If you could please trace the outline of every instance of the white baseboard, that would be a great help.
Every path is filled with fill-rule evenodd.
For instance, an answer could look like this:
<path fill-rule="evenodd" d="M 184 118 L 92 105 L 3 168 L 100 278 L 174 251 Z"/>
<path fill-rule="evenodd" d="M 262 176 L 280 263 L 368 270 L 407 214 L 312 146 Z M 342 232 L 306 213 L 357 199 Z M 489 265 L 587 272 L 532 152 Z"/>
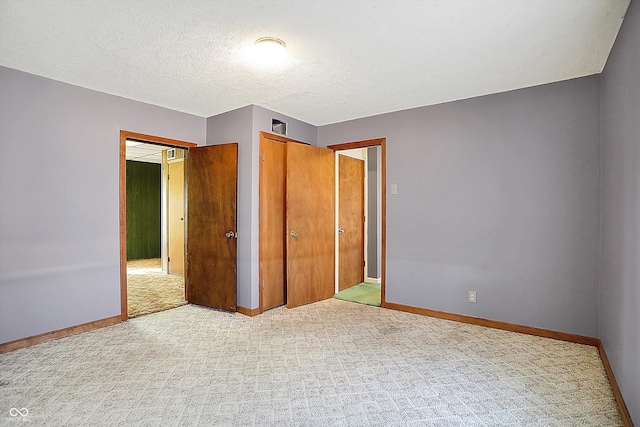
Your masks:
<path fill-rule="evenodd" d="M 366 277 L 365 280 L 366 283 L 375 283 L 379 284 L 381 283 L 381 279 L 379 278 L 374 278 Z"/>

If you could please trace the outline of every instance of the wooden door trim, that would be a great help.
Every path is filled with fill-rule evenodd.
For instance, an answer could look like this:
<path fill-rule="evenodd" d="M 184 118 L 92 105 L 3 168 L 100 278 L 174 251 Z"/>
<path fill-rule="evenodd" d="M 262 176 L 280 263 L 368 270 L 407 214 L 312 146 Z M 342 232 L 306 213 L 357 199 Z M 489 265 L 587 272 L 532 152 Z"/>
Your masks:
<path fill-rule="evenodd" d="M 128 319 L 127 293 L 127 284 L 126 263 L 127 259 L 126 240 L 126 140 L 128 139 L 158 145 L 183 148 L 196 147 L 197 143 L 188 142 L 123 130 L 120 130 L 120 156 L 119 167 L 120 165 L 119 180 L 120 210 L 119 214 L 120 226 L 120 275 L 121 311 L 120 318 L 123 322 Z"/>
<path fill-rule="evenodd" d="M 275 134 L 263 131 L 260 131 L 260 137 L 262 137 L 285 143 L 294 143 L 306 145 L 312 145 L 309 143 L 300 141 L 283 136 L 284 135 Z"/>
<path fill-rule="evenodd" d="M 271 132 L 260 131 L 260 137 L 263 138 L 271 139 L 275 141 L 287 143 L 287 142 L 291 142 L 295 144 L 312 145 L 307 142 L 299 141 L 296 139 L 286 138 L 288 137 L 281 135 L 276 134 L 278 133 L 269 133 Z"/>
<path fill-rule="evenodd" d="M 366 140 L 330 145 L 326 147 L 336 151 L 360 148 L 365 148 L 379 146 L 381 147 L 381 202 L 382 206 L 381 231 L 381 307 L 387 307 L 385 295 L 386 295 L 386 138 L 379 138 L 375 139 Z"/>
<path fill-rule="evenodd" d="M 358 141 L 345 143 L 335 144 L 326 147 L 336 151 L 354 149 L 361 148 L 365 148 L 377 146 L 382 146 L 383 148 L 386 144 L 386 138 L 379 138 L 375 139 Z"/>

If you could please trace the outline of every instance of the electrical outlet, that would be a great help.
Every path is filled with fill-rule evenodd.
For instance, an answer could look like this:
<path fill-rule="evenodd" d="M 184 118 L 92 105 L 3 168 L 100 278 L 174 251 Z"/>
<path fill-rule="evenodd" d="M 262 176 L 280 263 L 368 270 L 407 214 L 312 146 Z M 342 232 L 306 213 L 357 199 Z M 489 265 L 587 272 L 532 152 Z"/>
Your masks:
<path fill-rule="evenodd" d="M 468 302 L 471 303 L 476 303 L 476 291 L 470 290 L 468 296 Z"/>

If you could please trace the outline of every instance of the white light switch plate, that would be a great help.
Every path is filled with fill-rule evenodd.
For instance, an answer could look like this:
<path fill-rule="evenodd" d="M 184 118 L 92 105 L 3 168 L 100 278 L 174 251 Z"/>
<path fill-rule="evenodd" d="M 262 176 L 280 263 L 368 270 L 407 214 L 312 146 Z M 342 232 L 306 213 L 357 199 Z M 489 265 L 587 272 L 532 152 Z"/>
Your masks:
<path fill-rule="evenodd" d="M 391 194 L 397 194 L 397 184 L 391 184 Z"/>

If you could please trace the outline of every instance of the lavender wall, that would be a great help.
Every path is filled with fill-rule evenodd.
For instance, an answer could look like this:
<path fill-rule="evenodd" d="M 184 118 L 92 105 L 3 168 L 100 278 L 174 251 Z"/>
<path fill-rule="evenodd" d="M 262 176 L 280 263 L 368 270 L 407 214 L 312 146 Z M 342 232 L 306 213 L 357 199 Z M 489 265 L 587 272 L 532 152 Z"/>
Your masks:
<path fill-rule="evenodd" d="M 632 418 L 637 424 L 640 420 L 640 285 L 640 3 L 632 1 L 601 79 L 602 91 L 602 172 L 601 195 L 601 265 L 600 288 L 600 337 Z"/>
<path fill-rule="evenodd" d="M 599 175 L 600 136 L 599 115 L 599 80 L 596 76 L 329 125 L 319 127 L 319 146 L 382 137 L 387 137 L 387 301 L 591 336 L 598 333 Z M 477 304 L 467 303 L 469 290 L 477 290 Z M 398 195 L 390 195 L 390 184 L 398 184 Z"/>
<path fill-rule="evenodd" d="M 207 119 L 207 145 L 231 142 L 239 142 L 238 176 L 238 290 L 237 305 L 250 309 L 259 307 L 258 276 L 259 271 L 258 256 L 258 247 L 259 141 L 259 131 L 270 131 L 273 118 L 286 122 L 288 126 L 287 137 L 317 145 L 317 127 L 308 124 L 276 112 L 254 105 L 250 105 L 235 110 L 211 117 Z"/>
<path fill-rule="evenodd" d="M 271 127 L 273 118 L 287 123 L 287 137 L 313 145 L 317 145 L 318 134 L 317 127 L 296 119 L 257 105 L 253 105 L 254 117 L 253 123 L 254 131 L 254 138 L 259 142 L 259 132 L 264 131 L 272 133 Z"/>
<path fill-rule="evenodd" d="M 242 108 L 227 112 L 207 119 L 207 145 L 214 145 L 223 143 L 238 142 L 238 184 L 237 207 L 237 230 L 238 234 L 237 249 L 237 304 L 244 307 L 250 307 L 251 297 L 251 256 L 252 234 L 251 226 L 252 216 L 252 172 L 253 154 L 252 125 L 253 109 L 250 105 Z"/>
<path fill-rule="evenodd" d="M 0 215 L 0 342 L 6 342 L 117 315 L 120 311 L 119 252 L 119 131 L 127 130 L 205 144 L 206 119 L 70 85 L 6 68 L 0 67 Z"/>

